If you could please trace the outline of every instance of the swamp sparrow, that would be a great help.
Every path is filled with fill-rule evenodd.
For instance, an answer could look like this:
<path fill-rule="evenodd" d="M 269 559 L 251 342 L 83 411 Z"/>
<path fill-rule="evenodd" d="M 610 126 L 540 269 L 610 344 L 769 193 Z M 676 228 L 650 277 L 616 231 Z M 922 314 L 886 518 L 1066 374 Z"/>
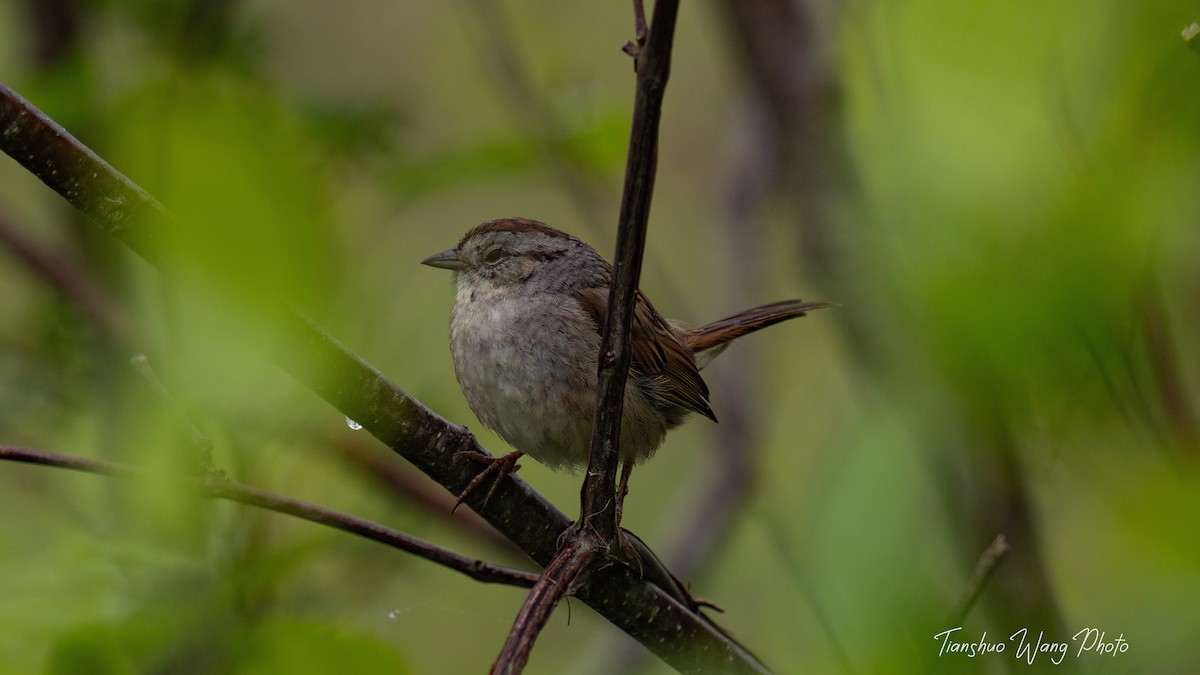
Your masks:
<path fill-rule="evenodd" d="M 498 473 L 493 489 L 503 475 L 518 468 L 517 459 L 525 453 L 551 468 L 580 469 L 588 464 L 597 395 L 598 358 L 613 269 L 594 249 L 577 238 L 533 220 L 510 218 L 487 221 L 467 232 L 457 246 L 424 259 L 422 264 L 454 271 L 457 293 L 450 320 L 450 344 L 456 375 L 470 407 L 484 425 L 494 430 L 518 451 L 499 458 L 476 457 L 490 466 L 478 474 L 459 498 L 458 503 L 490 473 Z M 760 306 L 694 329 L 683 329 L 664 319 L 639 291 L 634 312 L 629 377 L 626 384 L 619 453 L 623 468 L 619 495 L 623 497 L 632 465 L 651 457 L 668 431 L 694 412 L 717 421 L 708 403 L 709 392 L 698 370 L 737 337 L 829 305 L 823 302 L 784 301 Z"/>

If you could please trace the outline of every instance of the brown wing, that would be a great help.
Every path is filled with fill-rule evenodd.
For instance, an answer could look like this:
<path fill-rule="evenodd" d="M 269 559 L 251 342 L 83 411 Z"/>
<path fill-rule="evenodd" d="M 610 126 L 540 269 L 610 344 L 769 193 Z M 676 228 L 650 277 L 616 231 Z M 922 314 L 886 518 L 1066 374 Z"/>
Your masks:
<path fill-rule="evenodd" d="M 690 350 L 682 343 L 668 324 L 639 290 L 635 307 L 631 339 L 631 371 L 636 374 L 660 409 L 677 406 L 700 414 L 717 421 L 708 403 L 708 390 L 700 374 Z M 607 316 L 608 289 L 602 288 L 589 288 L 577 291 L 576 298 L 592 318 L 599 332 Z"/>

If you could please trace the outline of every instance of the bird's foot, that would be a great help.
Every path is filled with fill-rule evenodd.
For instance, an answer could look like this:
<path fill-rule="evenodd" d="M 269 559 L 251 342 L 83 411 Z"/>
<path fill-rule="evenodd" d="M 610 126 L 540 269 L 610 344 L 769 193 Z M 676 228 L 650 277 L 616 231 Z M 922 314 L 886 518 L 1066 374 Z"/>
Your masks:
<path fill-rule="evenodd" d="M 488 465 L 475 476 L 458 496 L 452 510 L 453 514 L 470 494 L 489 476 L 495 475 L 493 481 L 480 506 L 486 505 L 502 480 L 508 475 L 516 472 L 521 468 L 517 461 L 525 454 L 520 451 L 514 451 L 501 456 L 495 457 L 471 450 L 460 453 L 470 459 Z"/>

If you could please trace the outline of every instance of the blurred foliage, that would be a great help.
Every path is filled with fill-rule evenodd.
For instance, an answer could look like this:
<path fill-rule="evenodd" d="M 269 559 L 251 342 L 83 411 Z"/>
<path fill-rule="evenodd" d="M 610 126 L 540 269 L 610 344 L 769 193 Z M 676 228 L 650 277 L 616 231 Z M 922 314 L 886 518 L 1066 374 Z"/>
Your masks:
<path fill-rule="evenodd" d="M 1200 14 L 1183 0 L 972 3 L 873 0 L 840 6 L 827 24 L 858 188 L 846 198 L 838 277 L 808 278 L 798 248 L 799 206 L 785 189 L 773 196 L 747 264 L 760 302 L 794 295 L 832 299 L 842 306 L 749 339 L 761 447 L 753 498 L 692 589 L 727 610 L 718 620 L 780 672 L 1025 671 L 1012 654 L 937 658 L 936 641 L 967 587 L 977 556 L 1007 522 L 1027 523 L 962 627 L 966 639 L 1004 641 L 1021 626 L 1060 641 L 1089 626 L 1125 636 L 1127 654 L 1069 656 L 1059 669 L 1077 672 L 1193 672 L 1200 664 L 1194 609 L 1200 605 L 1199 359 L 1200 60 L 1179 35 Z M 163 276 L 79 222 L 66 206 L 10 161 L 0 162 L 0 223 L 47 251 L 109 304 L 85 310 L 9 255 L 0 255 L 0 442 L 114 459 L 165 471 L 195 471 L 197 450 L 164 401 L 126 364 L 145 352 L 181 407 L 213 441 L 216 466 L 238 480 L 378 520 L 479 558 L 525 564 L 404 496 L 391 493 L 336 451 L 357 439 L 338 414 L 268 365 L 278 342 L 268 307 L 297 305 L 434 410 L 473 428 L 493 452 L 507 449 L 471 417 L 453 379 L 444 329 L 453 293 L 445 276 L 415 264 L 485 218 L 517 214 L 547 220 L 609 251 L 616 209 L 634 83 L 621 47 L 632 28 L 625 3 L 504 2 L 512 26 L 477 26 L 472 3 L 149 0 L 0 1 L 0 77 L 160 199 L 179 220 L 167 241 L 179 263 Z M 474 583 L 414 558 L 257 510 L 196 500 L 165 481 L 129 483 L 6 464 L 0 467 L 0 673 L 480 672 L 495 655 L 525 593 Z M 656 199 L 643 287 L 665 313 L 693 323 L 723 314 L 731 267 L 720 220 L 732 193 L 730 149 L 754 104 L 718 10 L 685 3 L 664 117 Z M 625 522 L 653 547 L 674 537 L 683 498 L 713 470 L 712 426 L 698 420 L 682 428 L 634 479 Z M 577 602 L 557 613 L 535 650 L 529 672 L 590 672 L 585 643 L 612 630 Z M 498 73 L 481 31 L 495 28 L 517 48 L 536 101 Z M 526 462 L 523 478 L 572 513 L 579 481 Z"/>

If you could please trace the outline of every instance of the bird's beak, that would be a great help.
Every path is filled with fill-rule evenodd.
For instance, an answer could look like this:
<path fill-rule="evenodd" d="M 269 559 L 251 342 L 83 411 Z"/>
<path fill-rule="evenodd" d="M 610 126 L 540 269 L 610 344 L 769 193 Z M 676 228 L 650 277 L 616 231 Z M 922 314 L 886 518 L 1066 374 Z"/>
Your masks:
<path fill-rule="evenodd" d="M 465 262 L 459 255 L 456 249 L 449 249 L 432 255 L 422 260 L 421 264 L 433 267 L 457 271 L 465 267 Z"/>

